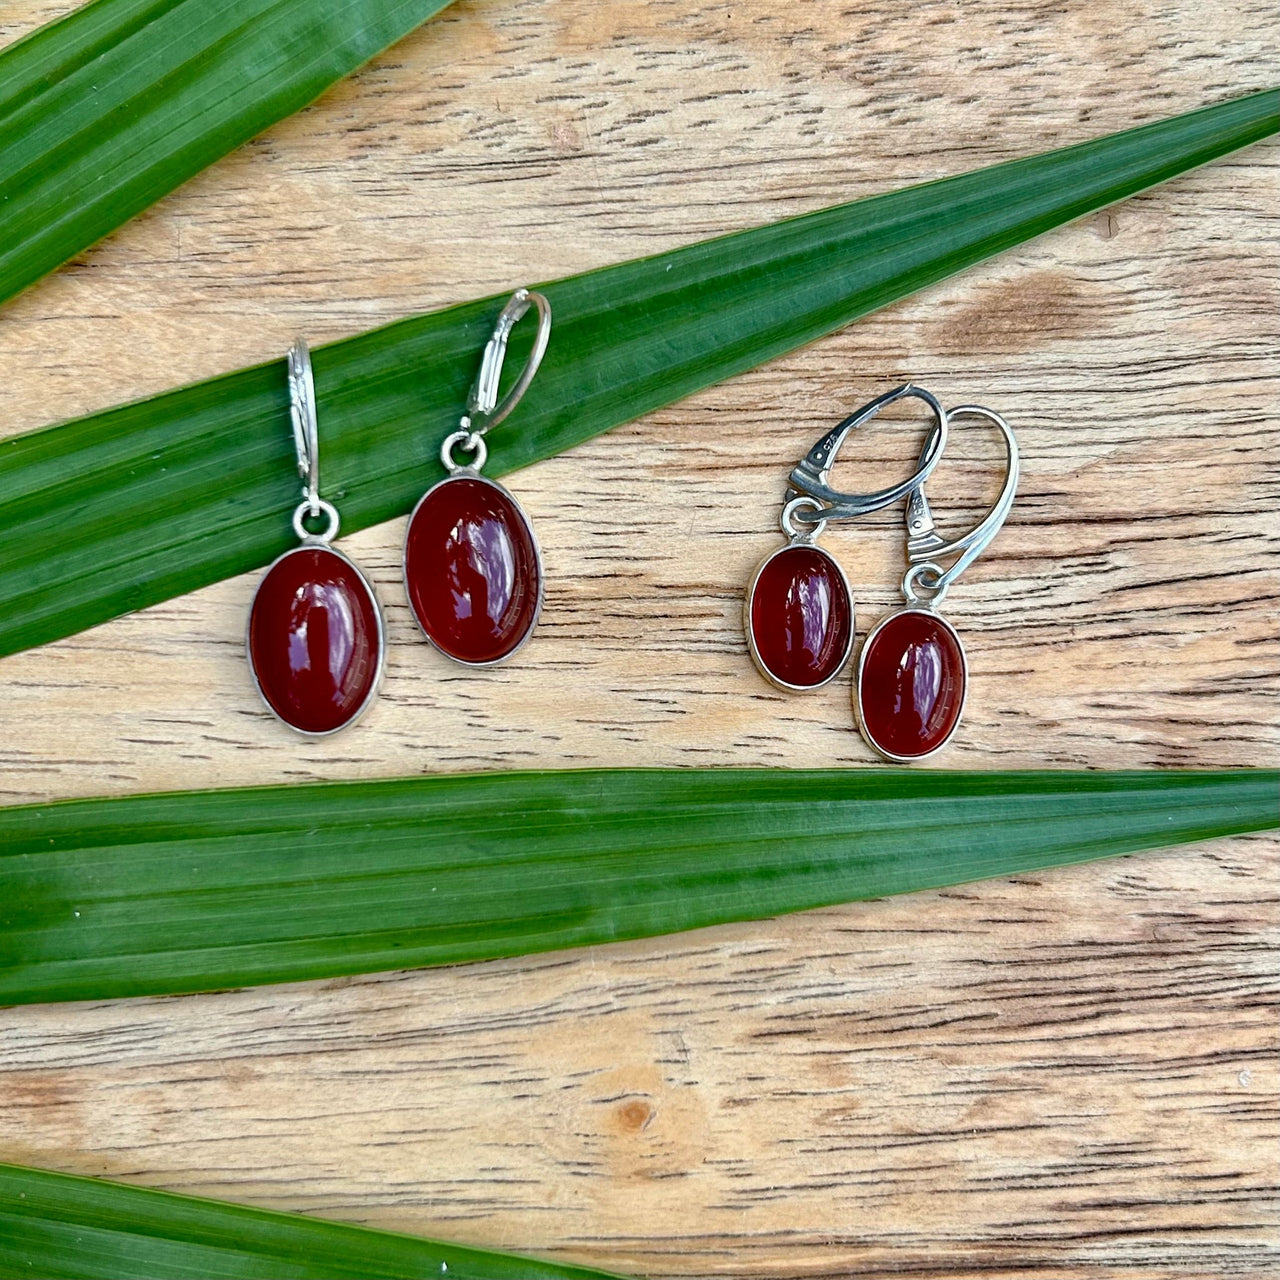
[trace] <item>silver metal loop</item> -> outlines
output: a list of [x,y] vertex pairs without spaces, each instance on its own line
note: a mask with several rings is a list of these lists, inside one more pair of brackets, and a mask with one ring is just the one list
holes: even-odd
[[[545,355],[551,330],[551,310],[549,301],[541,294],[521,287],[510,299],[498,317],[493,333],[484,350],[480,368],[467,400],[468,424],[476,434],[482,435],[503,421],[514,409],[529,387]],[[500,378],[511,331],[532,306],[537,310],[538,326],[530,356],[514,385],[500,404],[497,399]]]
[[[487,459],[487,446],[481,433],[471,430],[468,419],[464,418],[462,427],[449,435],[442,443],[440,453],[441,462],[451,474],[464,469],[479,472],[483,467]],[[459,446],[474,455],[471,462],[463,464],[456,461],[453,457],[453,452]]]
[[313,371],[308,344],[302,337],[298,337],[288,352],[287,365],[291,405],[290,412],[297,458],[298,475],[304,480],[303,491],[311,515],[318,515],[321,510],[319,495],[319,464],[318,425]]
[[[930,584],[915,580],[912,584],[934,591],[933,602],[939,601],[948,588],[982,553],[1000,530],[1012,507],[1020,474],[1019,450],[1014,435],[1005,419],[993,411],[978,405],[964,405],[949,411],[948,417],[953,421],[960,418],[977,417],[992,423],[1001,431],[1006,447],[1006,478],[999,497],[978,525],[962,536],[948,541],[938,534],[922,482],[913,490],[908,501],[906,513],[908,559],[913,568],[938,570],[937,583]],[[942,572],[934,562],[952,555],[959,556],[948,569]],[[909,571],[903,585],[904,596],[908,590]]]
[[[328,544],[337,535],[340,525],[340,519],[336,508],[324,499],[316,498],[314,509],[309,499],[304,499],[295,510],[293,517],[293,528],[299,539],[305,543],[319,543]],[[328,522],[326,529],[318,534],[310,532],[306,527],[304,522],[306,518],[324,515]]]
[[794,519],[798,510],[809,509],[820,511],[824,508],[818,500],[807,495],[800,495],[787,502],[783,508],[780,521],[783,532],[795,543],[813,544],[826,528],[827,522],[825,518],[811,521],[803,521],[800,530],[795,526]]
[[[935,468],[945,447],[948,430],[948,413],[933,395],[924,389],[908,383],[880,396],[842,421],[813,446],[804,460],[793,469],[788,479],[789,489],[820,500],[823,520],[847,520],[859,518],[897,502],[919,488]],[[913,474],[902,482],[870,494],[847,494],[834,490],[829,483],[831,469],[841,446],[852,431],[878,414],[880,410],[900,399],[909,397],[922,400],[932,412],[934,420]],[[801,523],[814,523],[816,519],[801,517]]]
[[[939,605],[945,597],[950,584],[940,566],[930,562],[923,562],[910,565],[904,576],[901,589],[906,602],[911,605],[921,604],[927,607]],[[924,579],[926,574],[930,575],[931,580]]]

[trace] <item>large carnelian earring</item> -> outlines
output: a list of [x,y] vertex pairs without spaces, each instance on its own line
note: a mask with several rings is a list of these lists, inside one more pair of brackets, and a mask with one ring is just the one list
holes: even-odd
[[[855,641],[855,606],[845,573],[831,555],[816,544],[828,522],[852,520],[888,506],[920,488],[939,460],[946,441],[947,415],[933,395],[908,383],[870,402],[828,432],[791,473],[780,523],[789,543],[763,559],[753,574],[745,599],[745,629],[750,652],[761,673],[776,686],[791,691],[808,691],[829,683],[845,667]],[[849,434],[890,404],[907,396],[923,400],[935,419],[914,474],[901,483],[871,494],[844,494],[830,488],[829,477],[836,455]]]
[[[543,596],[543,574],[539,549],[530,522],[515,498],[501,485],[480,475],[488,454],[483,436],[513,410],[537,372],[547,346],[551,323],[550,305],[543,295],[520,288],[501,311],[459,427],[442,442],[440,458],[450,474],[426,492],[410,516],[404,550],[404,582],[413,613],[426,638],[444,655],[468,666],[489,666],[506,660],[528,640],[540,613]],[[532,306],[537,309],[538,327],[529,361],[503,402],[496,399],[510,332]],[[453,458],[458,448],[472,456],[464,465]]]
[[[1012,506],[1019,477],[1019,453],[1012,430],[1001,416],[981,406],[967,405],[949,411],[948,418],[979,417],[997,426],[1004,438],[1007,456],[1005,481],[999,498],[983,520],[966,535],[948,542],[937,533],[922,481],[910,494],[906,510],[908,569],[902,583],[904,607],[882,620],[867,638],[859,658],[855,692],[857,718],[863,738],[880,756],[898,763],[912,763],[931,756],[947,744],[958,728],[967,697],[968,665],[960,636],[938,610],[950,586],[996,537]],[[937,561],[954,555],[958,558],[944,571]]]
[[[301,545],[283,554],[269,566],[255,593],[247,625],[246,650],[255,684],[268,709],[292,730],[311,736],[329,735],[353,723],[373,701],[383,674],[385,635],[381,611],[373,589],[356,565],[329,545],[339,530],[339,512],[319,495],[319,449],[314,380],[308,346],[300,337],[288,354],[291,415],[299,474],[304,479],[303,500],[294,512],[293,526]],[[304,521],[324,517],[327,527],[320,533],[309,532]]]

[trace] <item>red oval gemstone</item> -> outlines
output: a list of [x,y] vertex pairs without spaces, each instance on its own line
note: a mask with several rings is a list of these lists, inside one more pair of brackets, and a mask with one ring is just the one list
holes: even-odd
[[382,664],[383,648],[377,600],[356,566],[337,552],[323,547],[303,546],[282,556],[266,573],[255,594],[248,627],[248,656],[264,700],[284,722],[305,733],[326,734],[345,726],[362,711],[375,690]]
[[941,747],[956,729],[964,702],[966,683],[964,654],[958,636],[946,621],[928,610],[905,610],[887,618],[868,638],[860,664],[857,693],[861,726],[870,743],[886,755],[908,759],[924,756]]
[[406,539],[404,568],[407,593],[417,619],[427,637],[448,656],[470,664],[493,663],[509,655],[524,641],[536,621],[540,608],[541,584],[537,550],[530,525],[516,501],[500,485],[475,477],[457,477],[441,482],[424,496],[410,519]]
[[754,656],[767,674],[782,685],[799,688],[817,687],[836,675],[847,658],[853,639],[854,611],[847,584],[833,559],[815,546],[793,545],[785,547],[767,560],[756,576],[749,603],[749,626]]

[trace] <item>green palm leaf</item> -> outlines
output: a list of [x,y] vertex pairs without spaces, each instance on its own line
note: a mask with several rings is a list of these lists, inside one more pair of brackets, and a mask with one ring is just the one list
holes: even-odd
[[[555,309],[555,329],[542,373],[517,412],[490,437],[492,473],[520,467],[803,344],[858,317],[1032,236],[1277,131],[1280,93],[1268,91],[1078,146],[877,197],[543,286]],[[289,515],[297,499],[282,360],[0,444],[0,526],[6,533],[0,565],[0,654],[46,642],[266,563],[290,545]],[[315,356],[327,495],[338,502],[348,532],[402,514],[440,473],[437,447],[455,425],[500,300],[488,299],[400,323],[324,348]],[[529,337],[517,330],[513,364]]]
[[62,1277],[167,1280],[225,1280],[294,1280],[444,1277],[459,1280],[609,1280],[606,1272],[446,1244],[399,1234],[12,1165],[0,1164],[0,1277]]
[[0,52],[0,302],[101,238],[215,160],[316,98],[322,91],[443,8],[447,0],[167,0],[95,0]]
[[1277,772],[977,773],[879,770],[623,770],[490,774],[156,795],[0,809],[0,1004],[192,991],[489,958],[645,936],[1014,873],[1180,842],[1272,827],[1280,822]]

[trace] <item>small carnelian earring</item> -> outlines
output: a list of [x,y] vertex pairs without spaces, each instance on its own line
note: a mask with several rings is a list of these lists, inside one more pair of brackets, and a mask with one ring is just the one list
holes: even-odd
[[[543,600],[543,574],[539,549],[530,522],[515,498],[501,485],[480,475],[488,454],[484,435],[509,415],[529,387],[546,351],[551,327],[551,308],[543,295],[520,288],[499,315],[458,428],[443,440],[439,456],[450,475],[425,492],[409,520],[404,551],[404,582],[413,613],[426,638],[444,655],[469,666],[489,666],[506,660],[527,641],[538,618]],[[511,330],[531,308],[537,308],[538,326],[529,360],[508,395],[499,403],[496,395]],[[460,464],[454,457],[455,449],[470,454],[471,461]]]
[[[301,543],[270,564],[255,593],[247,625],[246,648],[255,684],[268,709],[290,728],[310,736],[329,735],[353,723],[374,700],[382,675],[385,652],[384,622],[374,590],[356,565],[329,545],[340,529],[337,509],[319,496],[319,449],[314,380],[308,346],[300,337],[289,353],[287,364],[293,429],[299,475],[303,478],[303,499],[293,514],[293,528]],[[310,533],[304,521],[324,518],[326,526],[321,533]]]
[[[918,490],[940,459],[947,437],[947,414],[932,394],[907,383],[877,398],[842,421],[818,441],[790,475],[780,525],[789,542],[765,558],[755,570],[745,597],[745,630],[751,655],[762,674],[776,686],[793,692],[817,689],[835,678],[844,667],[855,645],[855,607],[847,578],[836,560],[816,543],[829,522],[853,520],[883,508]],[[843,494],[831,488],[829,478],[837,453],[851,432],[892,403],[907,396],[921,400],[929,407],[934,420],[914,474],[896,485],[868,494]]]
[[[1019,477],[1019,452],[1013,432],[1001,415],[980,406],[968,405],[949,410],[948,419],[981,418],[996,426],[1003,435],[1007,456],[1005,481],[999,498],[983,520],[970,532],[949,542],[937,533],[922,481],[911,490],[906,509],[908,569],[901,585],[905,606],[882,620],[868,636],[859,658],[855,691],[856,713],[862,736],[878,754],[896,763],[910,763],[929,757],[946,745],[958,728],[967,697],[968,670],[965,652],[957,631],[938,611],[950,586],[978,558],[1000,530],[1012,507]],[[944,571],[937,562],[954,556],[958,558]]]

